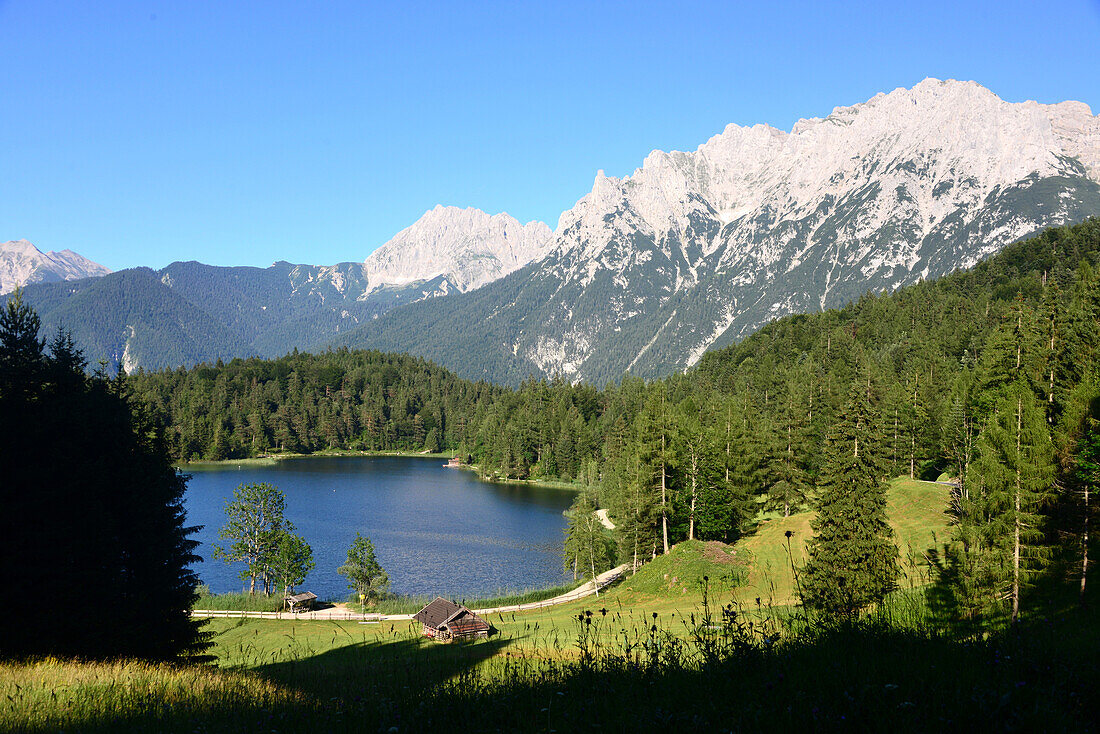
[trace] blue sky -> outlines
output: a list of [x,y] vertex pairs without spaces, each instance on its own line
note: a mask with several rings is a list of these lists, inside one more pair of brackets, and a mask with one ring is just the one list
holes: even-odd
[[927,77],[974,79],[1009,101],[1084,101],[1100,114],[1100,0],[975,3],[670,2],[510,3],[324,2],[68,2],[0,0],[0,240],[27,238],[44,250],[70,248],[114,269],[192,259],[215,264],[267,265],[276,260],[322,264],[359,260],[438,202],[556,223],[558,215],[588,191],[597,168],[618,176],[632,172],[652,149],[693,149],[732,122],[789,128],[798,118],[816,116]]

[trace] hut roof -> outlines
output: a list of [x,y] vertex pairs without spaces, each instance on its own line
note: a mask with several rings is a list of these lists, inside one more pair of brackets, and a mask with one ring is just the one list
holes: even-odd
[[286,600],[298,603],[306,601],[316,600],[317,596],[315,593],[307,591],[296,595],[287,595]]
[[438,597],[420,610],[413,618],[426,626],[437,629],[466,608],[464,608],[442,597]]
[[452,633],[459,636],[484,632],[487,632],[490,628],[489,624],[467,609],[445,624]]

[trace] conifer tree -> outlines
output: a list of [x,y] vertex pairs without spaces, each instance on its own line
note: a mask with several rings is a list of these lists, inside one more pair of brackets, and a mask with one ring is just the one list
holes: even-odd
[[981,563],[982,572],[994,587],[992,596],[1009,601],[1011,622],[1015,623],[1019,617],[1021,593],[1047,556],[1043,541],[1041,507],[1050,495],[1054,472],[1053,449],[1045,413],[1031,386],[1022,378],[1011,385],[999,402],[978,439],[976,460],[972,468],[971,488],[967,518]]
[[656,547],[657,529],[657,507],[651,487],[653,478],[650,469],[641,459],[637,451],[627,450],[608,465],[604,485],[608,496],[609,512],[616,526],[615,535],[619,548],[619,557],[632,563],[632,572],[636,572],[644,557]]
[[712,491],[720,475],[720,468],[716,460],[719,455],[714,437],[706,426],[699,407],[694,399],[688,398],[678,407],[674,429],[673,442],[681,479],[681,490],[684,496],[680,503],[686,507],[688,540],[695,540],[698,514],[703,511],[702,504],[713,496]]
[[815,536],[808,542],[809,560],[803,572],[802,589],[803,601],[807,606],[835,616],[852,617],[870,605],[881,602],[895,586],[899,573],[897,548],[886,515],[886,463],[880,448],[881,437],[876,430],[876,419],[869,394],[869,381],[852,385],[847,402],[827,442],[815,507],[817,515],[813,523]]
[[131,399],[126,380],[86,374],[84,358],[64,332],[52,341],[48,356],[38,335],[39,319],[17,292],[0,311],[0,534],[7,548],[0,556],[0,579],[27,599],[50,599],[14,624],[0,629],[0,656],[69,656],[87,658],[132,657],[163,660],[194,657],[206,650],[209,635],[199,630],[203,622],[190,617],[198,577],[188,566],[198,560],[182,501],[187,480],[172,467],[161,426],[141,404]]
[[1089,536],[1091,516],[1095,511],[1093,507],[1097,490],[1100,489],[1100,431],[1094,426],[1082,440],[1077,462],[1077,477],[1080,491],[1081,509],[1080,549],[1081,559],[1081,577],[1079,591],[1079,603],[1084,605],[1086,596],[1089,561]]
[[563,559],[566,570],[572,570],[575,576],[580,575],[594,580],[598,574],[610,566],[612,556],[611,547],[601,522],[596,514],[597,508],[594,494],[587,490],[578,494],[569,511],[569,518],[563,552]]
[[672,507],[669,482],[672,469],[671,423],[667,402],[667,385],[663,382],[657,384],[650,393],[636,424],[638,442],[643,460],[652,468],[654,493],[658,510],[663,553],[667,554],[669,550],[669,523]]

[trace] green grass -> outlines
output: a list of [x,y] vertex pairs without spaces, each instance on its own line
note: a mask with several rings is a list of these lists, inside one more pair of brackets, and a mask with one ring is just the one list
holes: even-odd
[[419,731],[440,727],[479,731],[679,730],[766,731],[816,730],[965,731],[1011,730],[1030,731],[1087,730],[1100,720],[1100,642],[1096,614],[1075,612],[1045,623],[1040,618],[1012,633],[958,643],[926,627],[915,629],[885,624],[881,615],[849,628],[806,625],[794,632],[763,624],[751,629],[739,618],[712,631],[701,616],[680,620],[662,615],[654,626],[636,624],[637,614],[610,610],[605,616],[592,604],[594,614],[571,618],[553,640],[530,617],[498,622],[500,633],[484,642],[444,645],[422,640],[414,625],[252,620],[213,620],[218,668],[158,666],[135,663],[86,663],[46,660],[0,666],[0,730],[257,731]]
[[[771,516],[761,522],[755,533],[737,544],[738,550],[746,552],[750,565],[747,585],[738,591],[738,600],[753,604],[758,596],[765,603],[784,605],[796,601],[797,591],[791,563],[800,569],[807,562],[806,541],[812,537],[811,523],[813,512],[801,512],[787,517]],[[944,540],[949,536],[949,518],[946,513],[950,489],[943,485],[905,478],[891,480],[887,495],[887,516],[896,536],[904,577],[900,584],[903,588],[927,583],[924,552],[935,545],[935,539]],[[787,530],[792,533],[788,547]]]
[[266,595],[262,593],[251,595],[246,592],[213,594],[207,586],[201,584],[197,589],[199,597],[193,605],[193,609],[208,610],[262,611],[277,611],[282,607],[283,599],[281,594]]
[[[758,533],[732,546],[686,541],[596,597],[531,612],[486,615],[498,633],[485,642],[442,645],[423,640],[414,622],[363,624],[330,621],[214,619],[206,627],[213,635],[217,669],[42,661],[0,667],[0,730],[301,731],[421,730],[440,726],[473,730],[562,731],[599,728],[615,730],[690,729],[786,731],[796,728],[919,731],[951,729],[1076,729],[1098,718],[1100,637],[1095,613],[1035,608],[1022,629],[958,643],[935,631],[919,588],[902,588],[865,623],[846,629],[826,628],[783,605],[794,596],[784,531],[790,528],[792,555],[801,564],[810,513],[762,522]],[[946,534],[946,486],[895,479],[888,495],[889,516],[916,584],[916,552]],[[477,607],[506,605],[553,595],[562,590],[546,589],[467,602]],[[728,601],[734,616],[724,618],[715,611]],[[758,588],[772,592],[756,606]],[[710,617],[703,605],[704,588],[710,596]],[[423,600],[404,599],[407,612]]]
[[[453,600],[472,609],[492,608],[539,602],[567,593],[581,584],[579,583],[560,586],[520,591],[502,591],[493,596],[473,599],[457,598]],[[392,596],[379,600],[372,606],[366,608],[366,612],[378,612],[384,614],[398,614],[415,613],[437,597],[430,595],[412,595],[408,596]],[[353,595],[348,600],[350,608],[359,609],[357,598]]]

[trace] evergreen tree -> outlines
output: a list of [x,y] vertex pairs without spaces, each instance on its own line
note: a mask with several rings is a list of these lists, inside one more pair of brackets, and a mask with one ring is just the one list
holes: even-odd
[[38,336],[41,324],[38,314],[23,301],[21,289],[17,288],[0,312],[0,393],[8,397],[28,396],[40,382],[45,362],[44,350],[45,344]]
[[209,637],[189,615],[198,578],[188,566],[197,560],[182,502],[186,482],[171,465],[162,428],[149,412],[131,400],[126,379],[84,374],[85,360],[64,332],[54,339],[48,356],[37,334],[39,319],[16,293],[0,312],[0,477],[0,533],[8,550],[0,555],[0,579],[27,599],[49,599],[19,621],[0,630],[0,656],[75,656],[85,658],[133,657],[163,660],[201,656]]
[[1081,576],[1079,594],[1080,603],[1084,605],[1086,596],[1089,561],[1089,542],[1090,522],[1095,511],[1093,506],[1097,490],[1100,486],[1100,429],[1093,426],[1083,438],[1077,460],[1077,476],[1081,501],[1079,538],[1081,561]]
[[653,480],[652,488],[659,516],[662,550],[666,555],[669,550],[669,523],[672,510],[671,489],[669,485],[673,456],[671,442],[671,426],[670,413],[667,403],[667,386],[659,382],[651,392],[636,423],[637,441],[643,461],[651,467]]
[[869,385],[853,385],[846,406],[827,444],[815,507],[817,515],[812,524],[815,535],[809,542],[809,560],[803,572],[802,586],[803,602],[809,607],[837,616],[852,617],[871,604],[880,603],[895,586],[899,574],[897,549],[886,515],[886,463],[878,445],[881,441],[870,400]]
[[563,559],[566,570],[571,570],[574,574],[594,580],[598,574],[610,566],[612,557],[611,545],[601,523],[596,514],[597,508],[594,496],[590,491],[580,492],[569,510],[569,518],[563,552]]
[[632,572],[636,572],[645,557],[656,551],[658,533],[657,526],[657,506],[651,489],[652,477],[650,469],[640,458],[637,452],[628,450],[619,455],[616,461],[609,463],[604,486],[608,496],[609,512],[616,526],[615,533],[619,548],[619,557],[632,563]]
[[1019,617],[1021,593],[1047,556],[1043,543],[1041,507],[1050,496],[1054,474],[1053,449],[1045,413],[1029,384],[1021,378],[1008,388],[978,439],[976,460],[972,468],[970,499],[966,508],[964,529],[970,532],[971,550],[981,559],[980,568],[994,599],[1005,599],[1009,602],[1011,619],[1014,624]]
[[721,468],[717,460],[720,456],[715,438],[704,425],[704,419],[694,399],[688,397],[678,408],[672,436],[673,449],[677,457],[680,490],[683,496],[680,503],[684,506],[687,523],[687,540],[696,539],[697,516],[703,511],[703,503],[714,498],[713,490],[721,475]]

